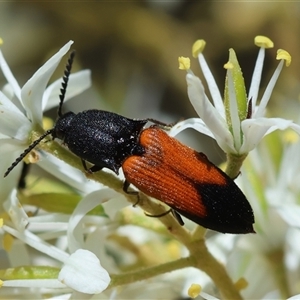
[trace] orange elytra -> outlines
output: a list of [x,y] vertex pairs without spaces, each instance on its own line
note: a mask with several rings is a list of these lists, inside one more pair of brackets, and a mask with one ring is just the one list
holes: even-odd
[[133,155],[126,158],[122,165],[123,170],[126,180],[135,186],[141,191],[148,195],[160,200],[168,205],[178,213],[203,226],[224,233],[254,233],[253,225],[254,219],[252,208],[243,193],[230,177],[208,160],[204,154],[199,153],[183,144],[174,138],[170,137],[165,131],[156,126],[151,126],[140,133],[139,144],[143,147],[145,152],[141,155]]

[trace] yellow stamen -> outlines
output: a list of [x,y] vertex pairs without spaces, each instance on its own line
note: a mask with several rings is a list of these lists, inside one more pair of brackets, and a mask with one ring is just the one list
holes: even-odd
[[0,288],[3,286],[3,282],[4,281],[0,280]]
[[0,45],[4,44],[3,43],[3,39],[1,37],[0,39]]
[[14,241],[14,237],[11,235],[7,233],[5,233],[3,237],[3,247],[6,252],[9,252],[11,249]]
[[3,218],[0,218],[0,228],[2,228],[4,223]]
[[273,40],[272,42],[268,37],[262,36],[256,36],[254,40],[254,42],[256,46],[268,49],[269,48],[273,48],[274,46]]
[[182,70],[189,70],[190,68],[190,59],[187,57],[179,57],[178,59],[179,65],[179,69]]
[[242,278],[238,279],[238,281],[234,284],[237,290],[240,291],[246,288],[247,288],[248,284],[247,280],[245,278],[241,277]]
[[192,284],[188,290],[188,295],[192,298],[196,298],[200,293],[202,289],[200,285],[198,284]]
[[203,52],[204,49],[206,44],[205,40],[201,39],[199,40],[198,40],[193,44],[192,49],[192,54],[195,59],[199,54]]
[[43,117],[43,121],[42,119],[43,124],[43,128],[46,130],[53,128],[54,124],[53,123],[53,119],[52,119],[48,117]]
[[226,65],[225,63],[223,67],[226,69],[233,69],[234,67],[234,66],[231,62],[227,62]]
[[285,60],[285,63],[287,67],[291,64],[291,55],[286,51],[282,49],[278,49],[277,52],[277,54],[276,59],[279,60]]

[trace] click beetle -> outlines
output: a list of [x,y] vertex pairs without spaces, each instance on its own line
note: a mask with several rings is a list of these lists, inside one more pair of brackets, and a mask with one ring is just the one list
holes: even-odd
[[[175,212],[175,216],[180,214],[204,227],[224,233],[254,233],[253,225],[254,221],[253,211],[246,197],[232,179],[210,161],[203,153],[199,153],[183,144],[174,138],[170,137],[162,128],[163,123],[150,119],[135,120],[107,111],[93,109],[84,111],[76,114],[72,112],[62,113],[62,108],[72,64],[74,57],[73,51],[68,62],[63,80],[58,111],[58,117],[53,128],[47,131],[38,139],[31,144],[16,160],[6,172],[5,176],[35,147],[48,135],[52,135],[53,139],[57,138],[63,141],[70,151],[81,158],[85,171],[96,172],[106,168],[118,174],[121,167],[125,176],[124,189],[128,193],[128,188],[131,183],[142,192],[167,204]],[[93,166],[88,169],[86,163],[90,162]],[[155,123],[149,127],[145,127],[148,122]]]

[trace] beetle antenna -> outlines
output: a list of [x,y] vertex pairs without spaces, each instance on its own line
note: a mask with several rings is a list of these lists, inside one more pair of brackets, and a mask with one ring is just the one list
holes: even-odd
[[58,108],[58,116],[61,117],[62,115],[62,106],[64,101],[68,83],[69,78],[71,71],[71,70],[75,55],[75,50],[73,50],[70,54],[64,73],[62,84],[62,86],[60,90],[61,92],[60,96],[59,94],[60,102]]
[[34,148],[47,136],[53,133],[53,129],[49,129],[51,130],[48,130],[41,136],[26,148],[22,154],[17,158],[7,170],[4,175],[5,178],[20,162],[30,151]]

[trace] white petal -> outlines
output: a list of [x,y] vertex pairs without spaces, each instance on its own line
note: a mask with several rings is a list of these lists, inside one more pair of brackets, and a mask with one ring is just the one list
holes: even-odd
[[23,152],[24,148],[24,144],[16,140],[8,138],[10,139],[0,139],[0,155],[1,159],[0,170],[0,211],[1,213],[3,208],[1,203],[6,200],[10,193],[11,193],[12,189],[16,187],[20,174],[22,164],[17,165],[13,171],[5,178],[2,177],[6,171],[19,155]]
[[3,55],[1,51],[0,52],[0,66],[4,75],[6,79],[13,89],[14,93],[19,100],[21,99],[21,89],[18,83],[12,73],[8,65],[5,60]]
[[82,229],[79,225],[85,215],[91,210],[102,203],[110,199],[118,196],[118,193],[110,189],[107,188],[96,191],[89,194],[80,201],[72,214],[69,221],[68,234],[68,243],[70,252],[73,252],[80,248],[84,245],[84,237]]
[[1,107],[0,116],[0,133],[10,137],[24,142],[27,140],[28,136],[31,131],[32,127],[32,125],[26,117],[21,113],[15,113],[17,112],[6,107]]
[[197,118],[192,118],[176,123],[168,132],[169,135],[174,137],[182,131],[188,128],[191,128],[195,130],[212,138],[214,138],[214,136],[211,132],[207,127],[206,125],[201,119]]
[[188,128],[191,128],[208,136],[214,139],[214,135],[211,132],[206,126],[205,124],[201,119],[197,118],[192,118],[176,123],[168,132],[168,134],[171,136],[175,136],[181,132],[182,131]]
[[32,288],[50,288],[48,289],[57,288],[66,288],[66,285],[62,284],[59,280],[55,279],[23,279],[19,280],[7,280],[3,281],[3,287],[13,287]]
[[8,214],[11,220],[18,231],[23,232],[28,224],[29,223],[27,214],[26,213],[19,201],[17,197],[17,193],[16,189],[14,189],[11,194],[8,200],[6,200],[3,204],[4,208]]
[[[300,158],[299,154],[300,150],[300,143],[293,143],[286,147],[285,148],[280,164],[281,166],[278,172],[275,171],[276,175],[276,182],[274,179],[274,184],[276,184],[276,190],[281,190],[285,197],[287,197],[288,190],[292,199],[294,199],[295,195],[299,193],[300,189],[299,183],[300,181],[300,174],[299,170],[300,166]],[[277,191],[276,192],[278,195]],[[281,198],[280,201],[281,203]]]
[[73,41],[70,41],[64,46],[53,56],[39,69],[35,73],[27,82],[23,87],[21,93],[23,104],[28,114],[28,117],[33,123],[42,125],[42,104],[43,94],[45,90],[49,80],[55,70],[61,59],[67,52],[70,48]]
[[289,226],[296,227],[300,228],[300,206],[298,205],[293,204],[289,203],[291,204],[284,205],[277,207],[277,213],[286,221]]
[[14,91],[12,87],[9,83],[8,83],[4,85],[2,89],[3,94],[9,99],[13,99],[15,96]]
[[292,273],[289,274],[294,274],[291,284],[295,286],[296,286],[299,281],[299,279],[300,275],[298,271],[300,263],[300,250],[298,245],[299,244],[294,242],[300,240],[300,233],[299,228],[289,228],[289,229],[286,234],[286,246],[285,250],[286,252],[285,264],[287,269]]
[[210,102],[205,95],[203,86],[199,78],[191,74],[187,74],[186,78],[188,86],[188,95],[190,100],[196,111],[200,117],[204,122],[209,129],[213,134],[217,142],[222,149],[226,152],[235,152],[233,142],[233,138],[230,132],[224,119]]
[[0,132],[5,135],[11,137],[18,139],[23,140],[27,139],[29,133],[32,125],[26,117],[20,110],[17,106],[13,104],[11,100],[3,93],[0,90]]
[[120,210],[130,205],[130,204],[123,195],[119,194],[110,199],[110,200],[104,203],[103,202],[103,207],[107,216],[108,216],[110,220],[114,220]]
[[243,144],[239,152],[242,153],[247,153],[254,149],[262,139],[265,136],[278,129],[283,130],[287,129],[292,123],[292,121],[286,120],[279,118],[259,118],[257,119],[247,119],[242,121],[241,125],[244,136]]
[[11,86],[6,84],[4,88],[7,93],[7,94],[1,91],[0,92],[0,107],[6,107],[6,108],[16,112],[17,113],[22,113],[18,107],[12,102],[11,98],[10,98],[6,95],[11,93],[10,92],[9,89],[10,91]]
[[201,52],[198,57],[201,68],[204,76],[207,82],[208,87],[215,107],[220,114],[221,114],[224,119],[225,117],[225,109],[222,97],[213,75],[210,69],[207,64],[203,54]]
[[4,225],[2,226],[3,230],[9,233],[28,245],[45,254],[58,260],[58,261],[65,262],[68,257],[68,254],[56,247],[50,244],[45,242],[40,238],[36,235],[27,230],[23,231],[25,232],[20,232],[8,226]]
[[[83,70],[76,73],[70,75],[67,90],[64,101],[64,103],[71,98],[81,93],[87,89],[91,86],[91,70]],[[59,95],[61,94],[60,89],[61,89],[62,79],[57,80],[48,87],[47,88],[43,96],[43,111],[58,106],[59,102]]]
[[65,264],[61,270],[59,274],[58,279],[63,283],[75,290],[83,293],[90,294],[96,294],[100,293],[105,290],[110,282],[110,278],[108,273],[101,265],[99,260],[96,255],[91,252],[83,249],[79,249],[71,255],[65,262]]
[[37,165],[42,168],[47,172],[51,174],[72,187],[77,190],[84,194],[86,194],[96,190],[98,190],[103,186],[99,183],[88,179],[83,172],[71,166],[63,161],[59,159],[54,156],[40,150],[40,159]]

